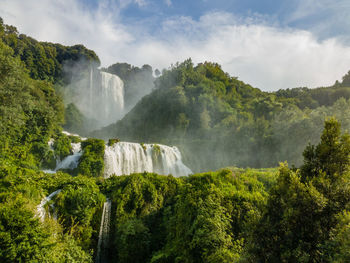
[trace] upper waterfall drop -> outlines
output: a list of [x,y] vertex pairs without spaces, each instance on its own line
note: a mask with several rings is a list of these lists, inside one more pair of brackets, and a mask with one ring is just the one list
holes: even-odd
[[87,76],[79,82],[76,83],[71,87],[72,91],[65,96],[69,96],[65,100],[73,103],[88,120],[87,124],[89,129],[97,129],[114,123],[122,118],[126,112],[124,83],[121,78],[116,75],[91,68]]
[[96,116],[103,119],[106,125],[116,121],[122,116],[124,109],[124,84],[122,80],[116,75],[105,72],[100,72],[101,76],[101,85],[100,102],[102,106],[102,111],[99,113],[103,115]]
[[186,176],[193,173],[187,166],[183,164],[181,154],[177,147],[171,147],[164,145],[148,144],[144,144],[124,142],[119,142],[111,146],[106,146],[104,158],[105,162],[104,177],[107,178],[113,175],[129,175],[133,173],[150,172],[166,175],[171,174],[176,177],[181,176]]

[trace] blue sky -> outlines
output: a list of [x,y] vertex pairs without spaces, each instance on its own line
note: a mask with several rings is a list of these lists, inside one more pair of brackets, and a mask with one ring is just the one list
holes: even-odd
[[57,42],[69,45],[80,43],[96,51],[102,61],[103,67],[118,62],[126,62],[139,66],[147,64],[160,69],[169,67],[171,64],[191,57],[195,63],[206,61],[218,62],[229,74],[264,90],[273,90],[303,86],[313,87],[330,85],[343,76],[350,68],[350,0],[344,0],[187,0],[33,0],[0,0],[0,15],[6,23],[17,26],[19,30],[40,40]]
[[[242,0],[155,0],[139,0],[137,1],[110,1],[111,5],[117,6],[125,5],[120,12],[120,17],[125,21],[132,23],[137,23],[140,21],[148,21],[149,25],[148,29],[152,30],[166,18],[174,16],[186,16],[191,18],[197,20],[206,13],[215,12],[228,12],[242,19],[259,19],[265,23],[280,27],[286,27],[311,31],[320,39],[325,39],[331,37],[340,37],[349,39],[350,27],[350,1],[346,0]],[[89,3],[91,8],[97,8],[99,0],[81,1],[81,3]],[[323,28],[322,32],[319,28]]]

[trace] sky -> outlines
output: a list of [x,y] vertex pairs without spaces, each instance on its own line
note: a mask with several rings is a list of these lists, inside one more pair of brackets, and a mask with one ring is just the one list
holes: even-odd
[[160,70],[191,57],[195,64],[206,61],[218,62],[225,72],[265,91],[307,86],[311,88],[332,85],[350,70],[350,0],[344,0],[127,0],[0,0],[0,15],[6,24],[15,25],[20,32],[42,41],[48,41],[67,45],[82,44],[95,51],[100,58],[103,67],[119,62],[126,62],[136,66],[147,64]]

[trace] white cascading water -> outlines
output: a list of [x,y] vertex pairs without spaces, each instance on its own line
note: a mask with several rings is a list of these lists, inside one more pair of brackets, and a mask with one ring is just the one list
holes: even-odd
[[101,218],[101,222],[98,241],[96,259],[96,263],[101,263],[108,262],[106,258],[108,254],[107,252],[108,248],[109,238],[110,227],[111,209],[111,202],[108,198],[107,201],[104,203],[102,216]]
[[[133,173],[152,172],[165,175],[171,174],[176,177],[192,174],[192,172],[182,161],[181,153],[176,146],[171,147],[164,145],[131,143],[129,142],[118,142],[113,145],[105,147],[104,160],[105,167],[104,170],[104,177],[107,178],[113,175],[129,175]],[[55,170],[43,170],[47,173],[54,173],[61,169],[74,169],[78,166],[80,157],[82,156],[83,152],[81,148],[81,143],[71,143],[73,154],[66,157],[61,161],[58,161]],[[87,138],[81,138],[84,140]],[[67,133],[65,134],[72,135]]]
[[89,119],[96,121],[96,127],[92,127],[95,129],[103,127],[116,122],[124,116],[125,112],[124,89],[124,82],[116,75],[105,72],[103,72],[90,68],[89,76],[82,82],[76,83],[72,92],[74,95],[68,96],[66,99],[67,102],[73,102],[81,112],[85,116]]
[[[104,159],[105,161],[104,177],[107,178],[113,175],[128,175],[133,173],[150,172],[166,175],[171,174],[176,177],[181,176],[186,176],[193,173],[188,167],[184,165],[181,159],[181,155],[177,147],[171,147],[163,145],[143,144],[123,142],[119,142],[111,146],[106,146]],[[157,145],[159,148],[159,155],[157,155]]]
[[96,109],[101,108],[99,113],[97,109],[98,116],[95,117],[102,122],[102,125],[107,125],[113,123],[121,118],[124,112],[124,84],[122,80],[116,75],[105,72],[101,72],[101,89],[99,93],[100,97],[95,99],[100,100],[99,108],[98,106]]
[[[53,197],[57,195],[57,194],[61,192],[61,189],[57,190],[46,197],[42,199],[41,203],[37,206],[37,216],[43,221],[45,219],[46,213],[45,206],[48,202],[52,200]],[[52,204],[51,208],[54,209],[53,205]]]
[[57,171],[61,169],[74,169],[78,166],[79,160],[82,154],[81,147],[81,143],[71,143],[72,149],[73,154],[66,157],[60,162],[56,165],[55,171]]
[[72,149],[73,154],[66,157],[61,161],[58,160],[56,164],[56,166],[54,170],[42,170],[46,173],[56,173],[58,170],[63,169],[74,169],[78,166],[80,157],[81,157],[82,153],[81,147],[81,143],[71,143]]
[[93,111],[93,69],[91,66],[90,71],[90,78],[89,83],[90,81],[89,85],[90,84],[89,96],[89,100],[90,110]]

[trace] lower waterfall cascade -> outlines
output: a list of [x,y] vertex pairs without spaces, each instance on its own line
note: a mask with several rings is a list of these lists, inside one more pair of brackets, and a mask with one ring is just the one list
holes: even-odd
[[108,253],[107,253],[109,242],[110,223],[111,215],[111,202],[108,198],[107,200],[103,206],[103,210],[101,220],[100,228],[99,232],[97,249],[96,258],[96,263],[106,263],[107,261],[107,257]]
[[166,175],[171,174],[176,177],[181,176],[186,176],[193,173],[187,166],[183,164],[181,154],[177,147],[172,147],[164,145],[150,144],[144,144],[125,142],[118,142],[111,146],[106,146],[104,159],[105,161],[104,177],[107,178],[114,174],[115,175],[129,175],[133,173],[150,172]]
[[42,170],[46,173],[56,173],[58,170],[63,169],[74,169],[78,166],[79,160],[82,154],[81,147],[81,143],[71,143],[72,149],[72,154],[65,157],[62,161],[58,160],[56,162],[56,166],[54,170]]
[[[52,200],[52,198],[58,194],[62,191],[62,189],[58,189],[60,190],[57,190],[46,197],[42,199],[41,203],[37,206],[37,216],[43,221],[45,219],[46,213],[45,206],[48,202]],[[54,216],[55,218],[55,213]]]
[[[192,173],[191,169],[186,166],[182,161],[182,157],[178,148],[174,146],[169,146],[158,144],[145,144],[125,142],[118,142],[111,146],[106,145],[105,149],[104,158],[105,165],[104,172],[104,178],[108,178],[113,175],[129,175],[133,173],[152,172],[164,175],[168,175],[171,174],[176,177],[182,176],[186,176]],[[81,143],[71,143],[73,154],[66,157],[61,161],[58,161],[54,170],[43,170],[47,173],[54,173],[61,169],[74,169],[78,167],[80,157],[82,156],[83,152],[81,148]]]
[[55,171],[59,170],[60,169],[73,169],[77,167],[79,162],[79,160],[82,154],[81,147],[81,143],[71,143],[72,149],[73,154],[68,156],[56,165]]

